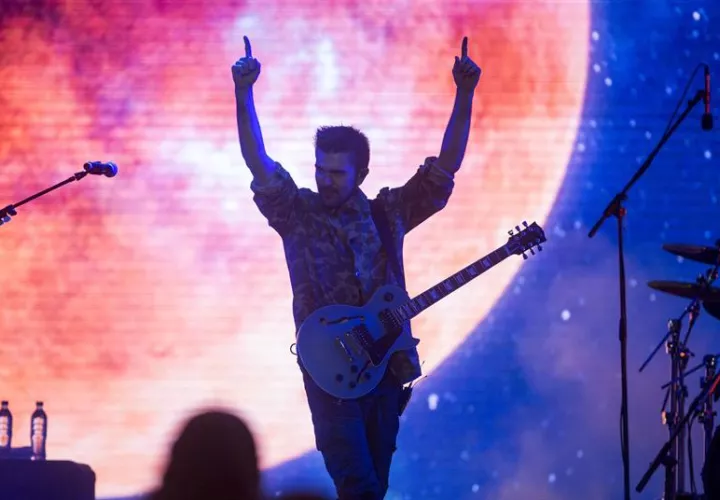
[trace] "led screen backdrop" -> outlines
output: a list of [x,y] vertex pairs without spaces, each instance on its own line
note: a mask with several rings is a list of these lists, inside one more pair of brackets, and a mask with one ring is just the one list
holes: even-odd
[[[299,186],[314,186],[312,135],[319,124],[353,124],[367,132],[372,145],[371,173],[363,187],[368,194],[404,182],[427,156],[437,154],[453,100],[452,64],[464,34],[469,37],[469,53],[484,70],[475,101],[472,139],[449,206],[408,236],[405,255],[410,293],[418,293],[507,241],[507,230],[524,220],[540,222],[550,239],[543,253],[526,261],[514,257],[421,315],[414,323],[426,373],[403,420],[388,498],[604,499],[619,495],[622,482],[618,417],[620,399],[616,244],[613,220],[591,241],[586,234],[606,204],[656,144],[697,63],[708,62],[720,79],[720,6],[711,1],[519,0],[456,2],[162,1],[2,1],[0,15],[0,206],[16,202],[72,175],[88,160],[116,161],[121,171],[116,178],[88,177],[23,206],[1,233],[0,397],[9,400],[16,419],[15,444],[23,446],[35,400],[44,400],[50,419],[48,457],[89,463],[97,473],[99,497],[135,496],[153,486],[178,427],[189,414],[206,405],[225,405],[247,416],[259,437],[269,492],[299,483],[331,487],[314,444],[299,371],[289,349],[293,336],[289,283],[279,238],[255,209],[237,139],[230,65],[243,54],[242,35],[248,35],[263,67],[255,94],[268,152],[291,172]],[[631,192],[627,228],[631,442],[633,486],[666,438],[659,414],[670,363],[662,352],[642,375],[636,369],[665,332],[666,319],[679,315],[687,301],[654,292],[645,285],[649,279],[693,280],[704,267],[662,252],[662,243],[713,244],[720,236],[718,213],[718,132],[701,132],[699,105],[657,158],[651,170]],[[704,314],[691,340],[696,359],[720,350],[720,321]],[[658,497],[662,473],[658,473],[643,498]],[[693,444],[700,449],[701,433],[696,424]],[[697,393],[697,378],[689,379],[691,395]],[[703,87],[699,72],[690,90]]]

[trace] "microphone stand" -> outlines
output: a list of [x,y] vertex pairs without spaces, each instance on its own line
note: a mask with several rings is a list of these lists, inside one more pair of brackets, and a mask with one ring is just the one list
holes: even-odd
[[711,399],[715,393],[720,383],[720,372],[718,372],[705,386],[701,392],[691,404],[689,410],[672,432],[669,440],[665,443],[636,487],[636,491],[641,494],[654,473],[660,465],[667,465],[672,463],[673,459],[668,456],[668,452],[678,436],[681,430],[685,428],[690,418],[697,412],[701,402],[707,399]]
[[12,204],[0,209],[0,226],[10,221],[12,216],[17,216],[17,208],[38,198],[50,192],[74,181],[79,181],[89,174],[87,173],[89,172],[83,171],[74,174],[65,180],[39,192],[14,204]]
[[588,237],[593,238],[601,226],[611,216],[617,219],[619,275],[620,305],[619,336],[621,357],[621,384],[622,388],[621,405],[621,445],[623,468],[624,500],[630,500],[630,465],[629,428],[627,364],[627,310],[625,264],[623,242],[623,220],[626,214],[626,210],[623,204],[627,199],[627,192],[649,168],[652,162],[661,149],[692,110],[704,97],[705,91],[700,89],[688,103],[686,108],[662,137],[655,148],[621,191],[609,203],[600,218],[589,232]]

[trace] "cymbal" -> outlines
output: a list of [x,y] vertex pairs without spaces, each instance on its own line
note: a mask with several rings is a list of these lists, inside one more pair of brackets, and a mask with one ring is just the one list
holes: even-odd
[[[711,302],[713,303],[720,302],[720,288],[692,283],[673,281],[656,280],[648,282],[648,286],[653,289],[677,296],[692,299],[697,299],[703,302]],[[720,307],[717,311],[720,312]]]
[[716,247],[698,246],[679,244],[664,244],[662,248],[671,253],[693,261],[713,265],[720,261],[720,250]]

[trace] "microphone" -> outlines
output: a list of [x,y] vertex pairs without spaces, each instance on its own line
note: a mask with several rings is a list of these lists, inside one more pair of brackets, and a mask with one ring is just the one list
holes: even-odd
[[711,92],[710,88],[711,86],[710,69],[706,63],[704,66],[704,91],[703,100],[705,109],[701,121],[702,130],[711,130],[713,127],[713,117],[710,110],[711,106],[710,101]]
[[112,162],[90,161],[92,162],[86,162],[83,166],[84,170],[89,174],[94,175],[103,175],[109,177],[113,177],[118,174],[118,169],[117,165]]

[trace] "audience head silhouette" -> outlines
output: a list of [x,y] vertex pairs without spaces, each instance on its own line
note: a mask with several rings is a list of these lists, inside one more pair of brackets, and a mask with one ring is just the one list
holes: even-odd
[[252,434],[245,422],[236,416],[221,410],[213,410],[196,415],[188,421],[172,448],[170,459],[164,474],[161,487],[153,496],[153,500],[256,500],[260,494],[260,477],[256,445]]

